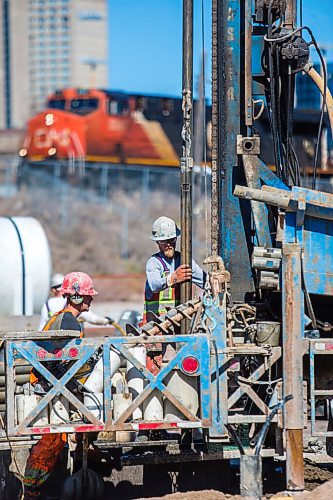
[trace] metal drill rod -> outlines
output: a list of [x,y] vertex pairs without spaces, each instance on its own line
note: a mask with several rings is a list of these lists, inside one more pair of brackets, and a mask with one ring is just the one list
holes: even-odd
[[[183,0],[183,62],[182,95],[183,125],[181,134],[182,142],[182,156],[180,164],[181,170],[180,186],[181,206],[181,263],[192,266],[192,174],[193,160],[191,155],[192,149],[192,138],[193,80],[193,0]],[[181,303],[189,301],[192,295],[192,281],[181,284]],[[182,322],[181,332],[185,334],[189,327],[189,321]]]
[[160,333],[168,331],[169,335],[173,326],[179,324],[181,325],[185,322],[184,319],[190,321],[188,318],[192,316],[199,310],[201,303],[201,299],[196,299],[187,304],[184,304],[173,310],[169,312],[161,323],[157,324],[153,322],[150,322],[142,328],[142,333],[152,336],[162,334]]
[[[219,236],[220,232],[219,221],[220,216],[219,199],[219,183],[220,185],[219,172],[217,159],[218,137],[218,79],[219,81],[218,72],[219,59],[218,50],[218,0],[212,0],[212,55],[212,73],[211,77],[212,81],[212,118],[211,122],[212,126],[211,133],[211,208],[211,252],[213,256],[219,255],[220,251],[219,244]],[[215,271],[217,269],[216,264],[211,268]]]
[[277,206],[283,209],[287,209],[289,205],[291,197],[291,192],[281,190],[267,191],[259,189],[251,188],[244,186],[236,185],[234,191],[234,196],[250,200],[254,200],[266,203],[272,205]]
[[286,5],[285,20],[284,25],[286,28],[293,29],[296,27],[297,9],[297,0],[287,0]]

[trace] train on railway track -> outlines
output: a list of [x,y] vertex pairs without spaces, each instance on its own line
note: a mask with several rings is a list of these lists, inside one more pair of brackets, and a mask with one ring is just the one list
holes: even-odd
[[182,118],[181,99],[160,96],[132,95],[122,92],[115,92],[107,90],[69,88],[56,91],[47,98],[45,109],[29,120],[25,137],[19,153],[21,158],[33,163],[55,159],[64,161],[73,159],[99,163],[149,165],[175,167],[179,166],[181,122]]
[[[100,89],[67,88],[57,90],[47,97],[45,108],[28,121],[25,135],[19,151],[21,164],[42,165],[58,162],[65,163],[82,162],[96,164],[114,164],[156,167],[178,167],[181,154],[182,105],[180,98],[154,95],[132,94]],[[294,116],[294,147],[302,167],[302,172],[305,177],[313,170],[314,147],[316,140],[319,110],[308,110],[296,109]],[[199,148],[199,158],[194,154],[195,165],[204,165],[204,155],[208,166],[211,161],[211,107],[207,102],[204,111],[199,99],[194,101],[194,141],[206,142],[206,150],[203,156],[203,147]],[[274,171],[273,145],[270,130],[269,118],[265,110],[256,122],[256,128],[263,138],[261,155],[264,162]],[[318,175],[331,175],[333,165],[328,164],[325,171],[318,170]]]

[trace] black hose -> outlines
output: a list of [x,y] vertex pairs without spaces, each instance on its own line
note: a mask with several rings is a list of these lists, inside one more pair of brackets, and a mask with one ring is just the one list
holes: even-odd
[[[287,40],[293,37],[295,34],[306,30],[310,36],[311,42],[314,46],[320,60],[323,71],[324,78],[324,86],[323,99],[321,108],[320,121],[319,120],[317,139],[313,168],[313,177],[312,188],[315,189],[316,187],[316,181],[317,167],[319,151],[320,142],[323,126],[323,121],[326,104],[327,84],[327,72],[324,59],[316,40],[311,29],[307,26],[302,26],[294,30],[286,35],[280,37],[276,37],[272,38],[272,26],[268,26],[268,37],[264,37],[265,41],[269,43],[271,48],[277,46],[275,45],[279,43]],[[272,17],[271,11],[271,7],[273,0],[271,0],[269,5],[268,14],[270,22]],[[271,54],[271,51],[268,53]]]
[[99,401],[97,397],[90,391],[85,394],[85,396],[89,398],[95,403],[96,407],[97,408],[99,413],[97,419],[100,420],[102,414],[102,410],[101,406],[102,406]]
[[281,117],[281,113],[280,90],[280,70],[279,72],[280,59],[279,61],[280,56],[279,51],[277,47],[275,47],[275,59],[276,79],[275,92],[278,97],[276,101],[277,116],[278,134],[278,143],[279,153],[281,164],[281,168],[283,172],[286,172],[286,162],[284,156],[283,146],[282,141],[282,125],[283,121]]
[[[273,64],[273,54],[275,47],[272,43],[268,47],[268,61],[270,93],[271,125],[272,123],[273,148],[276,167],[276,172],[279,178],[282,177],[280,156],[278,152],[279,139],[278,138],[278,126],[276,112],[276,106],[275,83],[274,71]],[[274,0],[270,0],[268,11],[268,34],[269,38],[272,38],[273,23],[272,20],[272,8]]]
[[52,409],[58,418],[63,421],[63,422],[67,424],[71,424],[72,422],[66,419],[59,414],[54,405],[52,408]]
[[219,361],[217,345],[215,340],[212,340],[212,342],[214,350],[215,357],[216,373],[216,402],[217,412],[216,419],[219,423],[220,419],[220,400],[219,381]]
[[285,403],[292,399],[293,399],[293,395],[289,395],[284,398],[276,405],[270,410],[272,410],[262,427],[258,435],[258,437],[254,455],[259,455],[261,450],[261,448],[265,440],[269,427],[270,424],[272,420],[278,411],[283,407]]
[[[292,104],[291,100],[292,94],[292,87],[291,70],[291,66],[292,65],[288,64],[288,72],[287,95],[287,112],[286,135],[286,180],[288,184],[289,174],[291,169],[290,154],[290,146],[292,130],[292,121],[291,112]],[[295,180],[295,175],[294,178]]]
[[236,443],[239,449],[241,455],[245,455],[245,451],[243,447],[242,443],[236,431],[231,424],[225,424],[225,426],[229,433],[232,437]]

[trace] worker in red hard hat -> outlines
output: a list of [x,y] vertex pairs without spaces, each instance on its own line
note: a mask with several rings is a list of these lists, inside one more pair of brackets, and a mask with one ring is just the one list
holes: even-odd
[[[51,278],[51,284],[50,288],[51,296],[42,306],[38,330],[42,330],[51,317],[57,312],[64,309],[67,300],[63,293],[61,288],[65,277],[59,273],[54,273]],[[87,311],[83,311],[78,318],[80,323],[81,329],[83,329],[83,323],[86,322],[95,325],[114,325],[117,329],[118,325],[115,323],[114,319],[108,316],[99,316],[90,309]]]
[[[46,324],[42,331],[53,330],[72,330],[81,331],[80,325],[77,318],[82,312],[89,310],[92,301],[97,292],[94,288],[92,278],[87,274],[83,272],[71,272],[65,276],[60,289],[63,295],[66,299],[65,307],[60,311],[54,314]],[[43,486],[53,470],[62,452],[67,441],[67,434],[44,434],[40,440],[32,447],[26,466],[24,480],[24,484],[25,490],[24,499],[28,499],[37,498],[41,496]],[[38,373],[35,381],[38,383]]]
[[65,308],[54,314],[42,330],[56,330],[61,329],[80,330],[80,326],[77,317],[82,313],[88,311],[93,300],[93,296],[97,295],[97,292],[94,290],[92,278],[88,274],[81,272],[71,272],[65,276],[59,291],[66,300]]

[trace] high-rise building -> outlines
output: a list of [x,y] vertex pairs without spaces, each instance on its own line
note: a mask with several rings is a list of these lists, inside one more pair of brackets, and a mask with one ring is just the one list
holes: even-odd
[[88,88],[92,87],[103,88],[107,87],[107,46],[107,0],[35,0],[0,0],[1,13],[0,18],[0,99],[3,104],[0,108],[0,128],[23,128],[28,118],[43,108],[47,95],[57,89],[70,86]]

